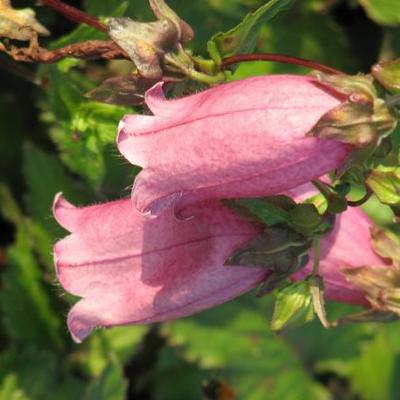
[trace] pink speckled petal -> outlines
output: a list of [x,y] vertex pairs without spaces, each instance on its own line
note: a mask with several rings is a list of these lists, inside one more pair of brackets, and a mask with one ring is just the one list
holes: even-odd
[[171,210],[155,219],[144,217],[133,208],[129,200],[123,200],[82,208],[75,208],[58,195],[54,207],[57,219],[67,226],[68,222],[63,219],[66,203],[74,228],[74,233],[58,242],[54,248],[57,276],[62,286],[71,293],[84,297],[72,309],[68,319],[69,327],[74,338],[79,341],[86,337],[94,327],[153,322],[182,317],[226,301],[256,286],[268,274],[264,268],[223,267],[224,260],[234,251],[256,235],[255,229],[226,208],[215,202],[200,204],[188,211],[192,218],[183,220],[176,219]]
[[216,198],[253,197],[276,194],[314,179],[339,166],[349,154],[350,146],[341,143],[304,136],[325,113],[340,104],[340,100],[316,84],[315,79],[305,76],[276,75],[251,78],[218,86],[196,94],[175,100],[166,100],[163,96],[160,83],[146,93],[146,101],[155,116],[131,115],[125,117],[120,125],[118,139],[119,150],[131,163],[145,167],[135,181],[132,197],[138,211],[159,214],[173,202],[180,208],[199,201]]

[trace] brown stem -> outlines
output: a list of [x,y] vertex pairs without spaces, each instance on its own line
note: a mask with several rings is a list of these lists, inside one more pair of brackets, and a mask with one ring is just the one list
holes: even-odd
[[62,14],[69,19],[79,24],[82,23],[90,26],[98,30],[103,32],[107,32],[107,27],[95,18],[76,8],[64,3],[60,0],[41,0],[41,3],[53,9]]
[[45,63],[53,63],[67,57],[73,57],[83,59],[104,59],[108,60],[115,59],[129,59],[125,52],[115,43],[113,41],[93,40],[83,42],[74,44],[56,50],[50,51],[40,47],[32,48],[13,48],[9,51],[0,42],[0,50],[9,54],[15,61]]
[[237,63],[249,61],[269,61],[290,64],[301,66],[319,71],[330,74],[344,74],[344,72],[338,70],[323,64],[309,60],[304,59],[280,54],[262,53],[257,53],[255,54],[242,54],[224,58],[221,67],[225,69],[229,66]]

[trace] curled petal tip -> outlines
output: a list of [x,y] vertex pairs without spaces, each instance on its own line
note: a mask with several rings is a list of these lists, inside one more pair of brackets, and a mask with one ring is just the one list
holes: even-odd
[[57,193],[53,202],[52,211],[55,218],[59,224],[67,230],[72,231],[71,220],[70,216],[72,212],[77,208],[70,203],[63,197],[63,192]]
[[81,343],[84,339],[90,335],[94,328],[95,327],[87,322],[83,316],[79,315],[79,312],[76,310],[80,302],[78,302],[76,306],[72,308],[68,316],[67,325],[71,335],[72,339],[77,343]]

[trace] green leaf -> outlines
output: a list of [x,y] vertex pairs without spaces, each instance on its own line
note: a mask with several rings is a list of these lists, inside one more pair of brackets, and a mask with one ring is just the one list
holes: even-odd
[[0,212],[9,218],[14,218],[14,223],[18,223],[15,243],[6,251],[7,266],[2,275],[2,283],[3,287],[0,293],[0,304],[4,325],[8,336],[18,343],[30,343],[38,347],[59,350],[62,345],[60,331],[60,321],[54,313],[50,302],[51,300],[42,280],[42,271],[37,263],[32,251],[33,244],[29,229],[29,222],[25,220],[11,196],[5,197],[6,191],[3,187],[0,193]]
[[71,178],[66,172],[62,165],[55,156],[50,156],[28,141],[24,146],[24,158],[23,169],[27,185],[28,192],[25,198],[26,204],[31,216],[37,219],[46,229],[49,233],[60,232],[55,229],[56,224],[51,214],[51,209],[55,194],[61,191],[71,202],[82,202],[86,201],[93,196],[85,185]]
[[188,362],[180,356],[178,351],[170,347],[163,347],[159,355],[157,363],[153,371],[149,371],[150,377],[151,390],[154,400],[175,400],[179,399],[192,400],[197,400],[202,398],[202,386],[204,378],[204,372],[199,369],[195,363]]
[[270,202],[268,198],[264,199],[243,199],[235,200],[235,203],[247,209],[258,218],[266,225],[271,226],[282,223],[284,224],[290,223],[290,214],[278,204],[276,204],[272,198]]
[[97,0],[85,0],[84,4],[87,12],[92,15],[103,17],[120,17],[125,15],[127,10],[129,6],[129,1],[111,0],[98,2]]
[[124,377],[123,372],[122,366],[117,360],[113,359],[110,362],[103,371],[99,379],[94,382],[90,387],[84,400],[125,400],[126,397],[127,383]]
[[359,2],[365,9],[369,17],[379,24],[393,26],[400,25],[400,2],[397,0],[359,0]]
[[286,326],[289,322],[289,321],[301,319],[307,322],[311,320],[314,314],[310,289],[308,282],[309,281],[303,280],[277,290],[275,303],[271,326],[272,330],[280,330]]
[[[346,363],[352,360],[358,356],[362,348],[368,346],[372,337],[371,324],[352,324],[342,325],[336,328],[323,329],[319,321],[315,318],[311,323],[293,327],[291,326],[282,331],[282,335],[295,349],[301,349],[301,357],[305,364],[313,366],[314,370],[321,372],[339,372],[345,367]],[[353,306],[331,302],[327,304],[327,312],[332,320],[361,310]]]
[[366,181],[367,184],[374,193],[383,204],[395,205],[400,203],[400,167],[391,167],[379,166],[371,172]]
[[99,330],[93,333],[87,340],[87,351],[84,358],[84,369],[92,376],[99,376],[110,361],[110,357],[116,357],[122,363],[127,362],[134,354],[137,350],[137,347],[140,343],[148,329],[146,326],[131,326],[127,327],[118,327],[108,330]]
[[[17,348],[10,348],[2,354],[2,362],[0,366],[0,395],[2,389],[12,377],[11,381],[15,383],[14,387],[17,389],[17,393],[22,393],[28,397],[21,397],[21,400],[29,399],[32,400],[59,400],[82,399],[84,386],[84,382],[74,377],[70,376],[57,360],[54,353],[45,350],[41,351],[36,350],[30,346],[28,341],[24,345]],[[0,397],[2,399],[9,399],[9,397]]]
[[[126,113],[133,112],[129,108],[87,101],[84,97],[85,93],[93,88],[93,84],[81,75],[71,71],[67,74],[61,71],[59,65],[49,67],[50,93],[50,109],[43,113],[43,119],[51,124],[50,135],[60,150],[62,161],[74,172],[88,180],[96,190],[102,185],[104,190],[114,193],[114,189],[124,187],[131,183],[132,176],[127,172],[125,167],[116,157],[115,145],[118,123]],[[129,168],[132,174],[137,173],[138,169]]]
[[[358,71],[354,55],[350,48],[343,28],[328,14],[323,14],[311,9],[309,1],[298,1],[288,12],[282,13],[272,20],[262,29],[256,52],[278,53],[292,55],[320,62],[346,72]],[[242,79],[249,76],[277,73],[309,73],[309,69],[287,64],[268,62],[251,62],[240,64],[234,75],[233,79]]]
[[344,376],[349,379],[355,392],[359,394],[363,400],[374,400],[378,399],[395,400],[400,397],[400,384],[398,378],[400,371],[400,354],[398,342],[398,331],[400,326],[398,322],[395,324],[376,326],[376,334],[372,341],[365,345],[360,352],[359,356],[345,364],[341,371]]
[[1,380],[0,385],[0,398],[10,400],[30,400],[28,396],[19,388],[16,373],[10,373]]
[[252,300],[248,305],[243,302],[233,301],[222,306],[202,313],[197,316],[167,324],[162,328],[168,336],[171,344],[181,347],[183,354],[188,361],[197,362],[200,367],[207,369],[218,369],[219,375],[226,379],[233,388],[238,399],[255,400],[264,400],[267,396],[269,400],[281,399],[290,400],[306,399],[313,400],[330,399],[325,389],[311,379],[293,349],[269,330],[261,300],[256,305]]
[[265,23],[281,11],[288,8],[293,4],[294,0],[271,0],[254,12],[247,15],[241,23],[232,29],[224,33],[218,33],[211,38],[207,45],[210,56],[219,65],[224,58],[238,54],[251,53],[254,49],[261,29]]

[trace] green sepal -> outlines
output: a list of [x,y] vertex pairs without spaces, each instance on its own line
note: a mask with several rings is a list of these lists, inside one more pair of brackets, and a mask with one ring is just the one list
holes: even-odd
[[295,202],[287,196],[279,195],[280,196],[251,199],[242,199],[227,201],[224,203],[237,210],[244,209],[264,224],[270,226],[283,223],[284,224],[289,224],[291,220],[290,213],[287,211],[297,206]]
[[263,266],[272,272],[262,284],[257,294],[258,298],[281,286],[289,277],[307,264],[308,260],[308,254],[312,244],[312,239],[306,237],[286,227],[280,225],[278,226],[265,228],[264,232],[249,242],[243,247],[237,251],[227,259],[224,265],[229,266],[239,266],[258,267]]
[[345,75],[329,75],[318,72],[317,76],[321,83],[329,88],[338,92],[338,94],[343,96],[343,100],[342,104],[331,110],[321,117],[321,118],[308,134],[310,136],[336,140],[344,143],[353,145],[357,149],[363,148],[373,145],[377,147],[383,139],[389,135],[397,126],[397,121],[395,117],[385,104],[384,100],[378,98],[377,92],[374,85],[372,77],[368,75],[349,76]]
[[314,312],[310,288],[308,281],[304,280],[286,286],[276,291],[275,296],[275,302],[271,325],[271,330],[279,331],[291,323],[298,322],[306,322],[311,321],[314,317]]
[[341,75],[328,74],[320,72],[313,72],[312,74],[317,78],[322,85],[332,90],[332,89],[345,98],[350,97],[350,100],[355,103],[366,103],[370,102],[377,97],[377,92],[374,83],[373,78],[369,75],[360,74],[356,75],[349,75],[339,74]]
[[316,207],[312,204],[299,204],[290,211],[290,218],[291,226],[297,231],[302,233],[311,235],[317,230],[321,223],[321,216]]
[[366,181],[366,183],[369,187],[383,204],[394,205],[400,204],[400,167],[385,166],[381,165],[376,168],[372,170]]
[[388,91],[393,94],[400,94],[400,58],[394,60],[383,62],[378,63],[372,67],[372,74],[375,79]]

